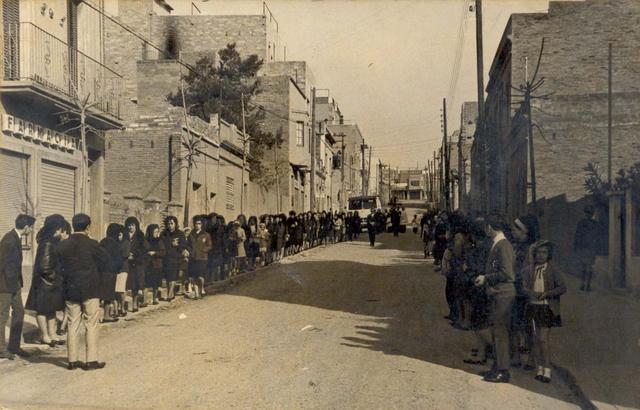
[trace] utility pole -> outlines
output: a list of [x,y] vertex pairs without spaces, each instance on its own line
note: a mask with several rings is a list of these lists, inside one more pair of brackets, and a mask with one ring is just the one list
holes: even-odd
[[612,180],[612,44],[613,43],[609,42],[608,47],[608,175],[608,180],[609,188],[611,188]]
[[316,167],[316,163],[315,142],[316,138],[315,121],[315,98],[316,90],[314,86],[311,91],[311,124],[312,124],[310,137],[311,159],[310,197],[310,210],[315,212],[316,201],[315,184],[316,174],[315,176]]
[[[533,139],[533,126],[531,106],[531,84],[527,77],[526,81],[527,87],[525,93],[525,98],[524,102],[526,110],[528,135],[529,155],[531,182],[531,199],[534,210],[537,208],[537,189],[535,167],[534,142]],[[537,214],[535,210],[533,214]]]
[[371,172],[371,165],[372,149],[373,148],[369,147],[369,156],[368,171],[366,188],[365,195],[368,195],[369,193],[369,188]]
[[[463,130],[464,124],[463,109],[461,109],[460,116],[460,129],[458,143],[458,204],[460,209],[464,209],[463,202],[464,194],[466,190],[465,175],[464,170],[463,145]],[[461,107],[464,108],[464,106]]]
[[476,27],[476,52],[477,74],[478,117],[477,131],[476,132],[479,137],[481,150],[482,150],[484,159],[484,174],[485,190],[484,194],[486,198],[485,205],[485,210],[488,210],[490,201],[489,163],[488,150],[488,144],[486,140],[485,129],[484,91],[483,47],[482,9],[482,0],[475,0]]
[[365,143],[364,138],[363,141],[361,145],[361,158],[362,156],[361,164],[362,162],[361,169],[361,181],[362,185],[361,190],[361,194],[362,196],[366,195],[366,191],[365,186],[366,186],[365,182],[365,150],[367,147]]
[[391,195],[391,166],[389,162],[388,167],[388,205],[389,203],[390,205],[392,196]]
[[449,148],[450,150],[447,134],[447,121],[446,102],[446,98],[443,98],[443,145],[444,167],[444,192],[445,208],[448,212],[451,210],[450,198],[450,157]]
[[244,210],[245,182],[246,155],[246,147],[247,143],[246,128],[245,112],[244,103],[244,94],[241,94],[241,104],[242,116],[243,148],[243,159],[242,163],[241,184],[241,196],[240,200],[241,202],[240,206],[241,214],[244,214]]

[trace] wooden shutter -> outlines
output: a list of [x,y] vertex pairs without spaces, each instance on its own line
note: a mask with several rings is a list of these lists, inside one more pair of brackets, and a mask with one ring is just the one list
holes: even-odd
[[15,227],[15,219],[18,214],[26,212],[30,210],[27,199],[29,178],[28,177],[28,157],[20,154],[15,154],[8,151],[0,150],[0,196],[2,200],[0,204],[0,235],[5,233]]
[[61,165],[43,160],[41,168],[40,179],[40,198],[39,202],[40,208],[40,214],[43,220],[47,216],[53,214],[60,214],[70,221],[75,212],[75,187],[75,170],[74,168]]

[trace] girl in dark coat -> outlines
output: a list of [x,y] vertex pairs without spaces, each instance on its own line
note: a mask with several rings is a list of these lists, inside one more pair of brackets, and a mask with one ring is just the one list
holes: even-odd
[[116,223],[111,223],[107,228],[106,237],[99,243],[109,256],[110,263],[108,269],[105,269],[102,274],[102,287],[101,298],[103,301],[103,307],[104,311],[103,322],[115,322],[118,320],[116,312],[116,308],[114,302],[116,298],[116,282],[117,274],[122,271],[123,264],[128,255],[123,252],[122,239],[123,235],[123,227]]
[[277,217],[276,236],[276,243],[277,257],[280,261],[284,256],[285,248],[287,233],[286,220],[285,222],[286,217],[282,214]]
[[35,261],[33,267],[33,278],[25,309],[36,311],[36,318],[41,337],[41,342],[52,347],[64,343],[56,337],[56,311],[64,310],[64,304],[60,261],[56,250],[65,222],[64,217],[58,214],[54,214],[45,218],[44,225],[37,234],[36,238],[38,245]]
[[130,217],[125,220],[125,240],[129,242],[128,266],[129,270],[127,280],[127,289],[131,291],[132,299],[132,311],[137,312],[140,307],[147,307],[145,303],[140,304],[140,292],[145,290],[145,280],[146,242],[143,234],[140,230],[140,224],[136,217]]
[[212,233],[212,250],[211,252],[213,260],[212,264],[214,269],[213,273],[215,282],[226,278],[225,263],[224,257],[225,255],[225,218],[221,215],[216,215],[215,224]]
[[164,242],[160,236],[160,227],[156,224],[152,224],[147,227],[146,233],[147,251],[146,276],[145,274],[146,287],[152,289],[152,301],[153,305],[158,305],[158,291],[161,285],[163,276],[163,266],[166,253]]
[[260,254],[260,238],[257,237],[258,227],[258,220],[256,216],[252,216],[248,219],[247,230],[247,254],[249,267],[249,270],[255,270],[256,266],[256,261]]
[[182,260],[186,255],[187,242],[183,232],[178,227],[178,221],[176,217],[172,216],[167,216],[164,221],[164,230],[161,236],[165,249],[165,256],[163,262],[164,277],[167,287],[167,294],[166,301],[172,301],[175,297],[175,293],[176,281],[181,278],[180,271]]

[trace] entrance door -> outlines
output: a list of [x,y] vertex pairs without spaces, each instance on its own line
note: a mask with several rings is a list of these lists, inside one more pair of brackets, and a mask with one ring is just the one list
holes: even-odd
[[41,167],[40,182],[40,204],[41,216],[43,219],[47,216],[53,214],[59,214],[63,216],[70,222],[75,212],[76,198],[76,187],[75,168],[43,160]]

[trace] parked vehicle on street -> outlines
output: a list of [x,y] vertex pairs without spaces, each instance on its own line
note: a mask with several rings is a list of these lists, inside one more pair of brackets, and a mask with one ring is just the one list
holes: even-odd
[[361,224],[363,231],[366,230],[366,219],[370,212],[374,209],[381,209],[382,207],[381,202],[379,196],[375,195],[369,196],[361,196],[349,197],[347,207],[347,212],[355,212],[357,211],[361,220]]

